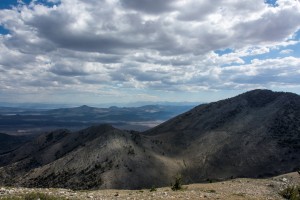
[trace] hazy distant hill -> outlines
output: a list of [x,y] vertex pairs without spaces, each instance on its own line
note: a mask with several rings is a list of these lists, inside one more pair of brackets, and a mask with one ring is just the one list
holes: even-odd
[[122,131],[107,125],[96,126],[74,133],[63,130],[46,134],[10,153],[0,155],[0,184],[46,187],[65,187],[81,189],[92,188],[136,188],[169,185],[175,175],[179,173],[183,175],[185,181],[189,183],[206,181],[213,179],[227,179],[235,177],[262,177],[280,174],[300,169],[300,96],[290,93],[273,92],[266,90],[254,90],[226,100],[199,106],[156,127],[143,133]]
[[147,105],[149,106],[135,107],[120,107],[100,108],[85,106],[47,110],[38,110],[15,108],[0,108],[0,131],[5,132],[10,132],[22,134],[22,133],[41,132],[44,130],[51,130],[59,128],[68,128],[77,130],[101,123],[108,123],[121,129],[138,130],[145,130],[186,111],[194,107],[190,105],[180,106]]
[[168,119],[176,114],[184,112],[192,108],[194,106],[170,106],[152,105],[148,105],[140,107],[115,107],[115,106],[107,108],[100,108],[90,107],[85,105],[80,107],[59,109],[49,110],[40,114],[45,114],[51,116],[55,116],[55,118],[63,119],[67,119],[69,118],[74,120],[78,119],[79,120],[92,120],[113,121],[111,122],[118,121],[137,121],[160,120],[164,120]]

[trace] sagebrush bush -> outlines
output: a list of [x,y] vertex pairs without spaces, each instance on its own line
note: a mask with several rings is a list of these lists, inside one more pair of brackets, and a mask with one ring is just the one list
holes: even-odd
[[178,175],[175,177],[175,181],[173,185],[172,183],[171,189],[174,191],[181,190],[182,188],[182,176],[181,175]]
[[150,189],[150,193],[151,192],[157,191],[156,187],[154,186],[153,185]]
[[293,200],[300,200],[300,186],[290,186],[280,192],[280,195],[286,199]]

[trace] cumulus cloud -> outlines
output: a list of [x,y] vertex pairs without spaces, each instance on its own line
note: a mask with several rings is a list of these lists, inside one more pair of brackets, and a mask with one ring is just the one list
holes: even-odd
[[300,58],[290,57],[284,57],[286,58],[281,58],[261,60],[256,60],[258,59],[253,60],[251,64],[249,64],[242,66],[231,66],[223,68],[221,75],[224,79],[227,76],[228,82],[232,82],[238,84],[246,84],[248,85],[253,84],[257,84],[263,86],[269,86],[275,84],[284,85],[299,85],[300,83],[299,77],[300,73],[299,66],[300,62]]
[[138,11],[140,11],[151,14],[158,14],[169,11],[172,9],[172,5],[173,1],[171,0],[163,0],[165,1],[157,0],[124,0],[119,2],[126,8],[129,8]]
[[[216,1],[194,0],[177,1],[169,0],[162,1],[144,0],[47,0],[47,4],[40,1],[32,1],[29,5],[22,3],[10,9],[0,9],[0,24],[10,33],[0,36],[0,49],[1,91],[14,91],[18,90],[29,91],[42,91],[46,87],[54,92],[58,89],[95,92],[105,89],[110,94],[115,95],[123,90],[182,91],[198,92],[204,90],[214,90],[251,88],[260,86],[265,87],[276,84],[300,85],[294,76],[298,75],[299,58],[295,57],[272,58],[264,59],[260,58],[251,62],[245,60],[247,56],[256,56],[269,54],[273,49],[281,48],[280,56],[286,56],[291,53],[290,48],[294,45],[300,45],[294,34],[300,29],[300,1],[278,0],[276,6],[270,6],[262,0],[249,1],[243,0]],[[231,52],[220,55],[214,52],[230,48]]]
[[293,50],[291,49],[284,49],[286,50],[282,50],[281,49],[280,54],[289,54],[293,52]]

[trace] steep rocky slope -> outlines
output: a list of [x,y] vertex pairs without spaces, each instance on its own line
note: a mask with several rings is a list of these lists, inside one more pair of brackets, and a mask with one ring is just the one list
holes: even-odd
[[255,90],[243,94],[236,97],[197,107],[151,130],[144,133],[168,142],[169,146],[163,147],[174,152],[174,156],[184,159],[185,167],[182,172],[190,182],[196,182],[208,179],[224,179],[232,177],[263,177],[291,171],[299,169],[300,163],[300,96],[290,93],[273,92],[268,90]]
[[255,90],[240,95],[236,97],[197,107],[150,130],[142,133],[122,131],[107,125],[96,126],[74,133],[62,130],[46,134],[12,152],[0,155],[0,184],[36,187],[59,187],[80,189],[103,188],[140,188],[169,185],[176,174],[182,174],[186,183],[191,183],[240,177],[264,177],[299,170],[300,166],[300,98],[297,94],[275,92],[264,90]]
[[157,147],[157,142],[146,136],[141,135],[134,131],[130,132],[123,131],[116,129],[109,125],[98,125],[78,132],[72,133],[65,130],[60,130],[43,135],[13,152],[0,155],[0,165],[3,166],[0,170],[0,184],[9,185],[23,185],[33,187],[59,187],[80,189],[103,188],[132,188],[149,187],[149,185],[155,185],[159,186],[166,185],[173,175],[179,170],[173,159],[164,156],[162,151]]

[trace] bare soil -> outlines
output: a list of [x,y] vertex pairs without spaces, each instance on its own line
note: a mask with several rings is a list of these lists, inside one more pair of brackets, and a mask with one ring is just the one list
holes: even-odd
[[182,190],[176,191],[172,191],[170,187],[157,188],[156,191],[150,192],[150,189],[136,190],[107,190],[85,191],[76,191],[65,189],[43,188],[44,189],[34,188],[12,188],[2,187],[0,190],[0,200],[9,197],[19,197],[32,192],[39,193],[43,193],[57,197],[68,199],[80,200],[89,199],[101,200],[102,199],[126,199],[130,200],[163,199],[223,199],[238,200],[242,199],[257,200],[263,199],[268,200],[284,199],[278,193],[289,186],[300,185],[300,174],[296,172],[275,177],[266,179],[250,179],[246,178],[229,180],[221,182],[211,183],[184,185]]

